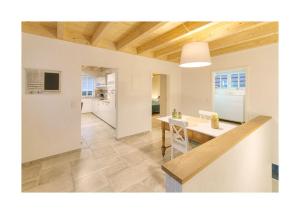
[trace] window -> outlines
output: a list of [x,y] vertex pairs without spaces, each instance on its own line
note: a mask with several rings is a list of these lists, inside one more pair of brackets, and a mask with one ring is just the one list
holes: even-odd
[[90,76],[81,76],[81,86],[82,96],[93,96],[94,94],[94,78]]
[[239,77],[238,73],[232,73],[231,76],[231,88],[238,88],[238,84],[239,80],[238,82],[238,75]]
[[235,71],[231,72],[225,72],[215,73],[215,84],[214,84],[216,89],[244,89],[246,85],[246,75],[244,71]]
[[228,84],[227,83],[227,78],[228,80],[227,74],[222,74],[221,77],[221,88],[227,88]]
[[246,73],[242,72],[240,73],[239,74],[239,87],[241,88],[245,88],[246,84],[245,83],[246,79],[245,81],[245,74]]
[[219,75],[215,75],[215,88],[220,88],[221,78],[221,76]]

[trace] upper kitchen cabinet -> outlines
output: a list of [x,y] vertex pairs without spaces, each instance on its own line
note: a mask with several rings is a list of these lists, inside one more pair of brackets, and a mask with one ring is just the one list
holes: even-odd
[[96,78],[95,83],[95,87],[97,88],[106,87],[106,80],[105,76],[100,76]]

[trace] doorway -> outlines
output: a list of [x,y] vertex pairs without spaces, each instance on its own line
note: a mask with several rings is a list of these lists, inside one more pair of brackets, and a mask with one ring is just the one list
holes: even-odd
[[104,139],[108,140],[116,137],[117,120],[116,95],[117,89],[116,85],[117,81],[117,74],[116,69],[110,68],[91,66],[82,66],[81,79],[81,131],[82,141],[88,144],[93,140]]
[[166,116],[167,114],[167,75],[163,74],[153,73],[152,76],[152,80],[151,105],[152,123],[152,127],[155,127],[160,125],[156,119],[155,118],[162,116]]

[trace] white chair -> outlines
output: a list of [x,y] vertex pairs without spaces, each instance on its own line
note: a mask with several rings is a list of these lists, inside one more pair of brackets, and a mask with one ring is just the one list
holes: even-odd
[[211,116],[217,114],[216,112],[204,111],[205,110],[200,110],[198,111],[200,118],[206,119],[210,120],[208,119],[211,119]]
[[173,149],[175,149],[183,153],[186,153],[188,150],[189,141],[188,140],[187,130],[188,122],[186,121],[175,119],[169,118],[169,123],[171,135],[171,159],[173,159]]

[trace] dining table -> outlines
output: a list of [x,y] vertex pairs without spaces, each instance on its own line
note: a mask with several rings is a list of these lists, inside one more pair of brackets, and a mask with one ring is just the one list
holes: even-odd
[[[185,115],[182,115],[182,118],[178,120],[183,120],[188,122],[188,126],[186,128],[189,141],[192,141],[197,143],[202,144],[212,139],[221,135],[238,126],[238,124],[234,123],[219,121],[219,128],[216,129],[211,127],[211,123],[209,119],[206,119],[198,117]],[[164,116],[162,117],[156,118],[161,122],[162,140],[162,144],[161,148],[163,157],[165,154],[166,149],[172,145],[166,145],[166,131],[170,131],[169,122],[169,118],[171,118],[171,116]]]

